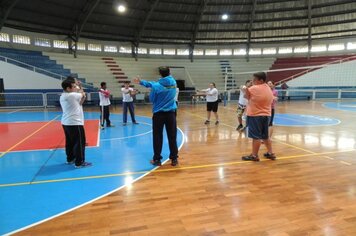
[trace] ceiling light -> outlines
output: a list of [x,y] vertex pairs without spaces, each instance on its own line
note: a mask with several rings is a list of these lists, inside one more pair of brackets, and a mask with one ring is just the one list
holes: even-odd
[[226,14],[224,14],[221,16],[222,20],[226,20],[230,17]]
[[126,6],[121,4],[117,6],[117,9],[119,13],[124,13],[126,10]]

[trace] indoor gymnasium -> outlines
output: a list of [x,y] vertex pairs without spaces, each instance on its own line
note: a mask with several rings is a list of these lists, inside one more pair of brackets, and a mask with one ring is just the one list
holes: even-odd
[[253,236],[356,235],[356,128],[354,122],[356,115],[356,0],[66,0],[0,0],[0,235],[96,235],[139,236],[230,235]]

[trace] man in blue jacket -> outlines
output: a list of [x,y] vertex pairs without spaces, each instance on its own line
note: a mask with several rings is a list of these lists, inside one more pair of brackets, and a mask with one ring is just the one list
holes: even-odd
[[151,160],[151,163],[156,166],[160,166],[162,157],[161,154],[163,142],[163,129],[165,125],[169,144],[171,164],[172,166],[176,166],[178,163],[178,150],[176,138],[177,136],[177,131],[176,116],[175,114],[177,107],[175,100],[176,90],[177,85],[175,80],[170,74],[170,69],[167,67],[159,67],[159,73],[161,77],[157,82],[153,81],[148,81],[142,80],[138,77],[134,78],[134,82],[143,86],[151,89],[149,97],[153,105],[152,109],[153,113],[152,124],[153,122],[153,145],[154,153],[153,160]]

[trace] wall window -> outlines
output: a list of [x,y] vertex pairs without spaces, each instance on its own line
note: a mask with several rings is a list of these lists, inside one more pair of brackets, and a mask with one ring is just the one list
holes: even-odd
[[293,48],[291,47],[280,47],[278,50],[278,54],[284,54],[293,53]]
[[132,53],[132,51],[131,47],[126,47],[122,46],[119,48],[119,52],[122,53]]
[[246,49],[234,49],[234,55],[246,55]]
[[220,55],[227,56],[233,55],[232,54],[232,49],[220,49]]
[[112,52],[116,53],[118,51],[116,46],[105,45],[104,47],[104,51],[107,52]]
[[176,50],[174,49],[164,49],[163,52],[164,55],[175,55],[176,54]]
[[327,46],[325,45],[313,45],[311,49],[311,52],[323,52],[327,51]]
[[78,42],[77,45],[77,50],[86,50],[86,47],[85,43],[82,43]]
[[356,49],[356,43],[354,42],[348,42],[347,45],[347,49],[349,50]]
[[249,51],[249,55],[261,55],[262,51],[261,48],[251,48]]
[[35,40],[34,44],[37,46],[47,47],[51,47],[51,41],[50,39],[42,38],[35,38]]
[[162,53],[162,49],[160,48],[150,48],[149,50],[149,54],[156,55],[161,55]]
[[9,34],[5,33],[0,33],[0,41],[5,42],[10,42],[10,39]]
[[88,44],[88,51],[97,51],[98,52],[102,51],[101,45],[99,44]]
[[345,44],[330,44],[328,47],[328,51],[335,51],[344,50],[345,48]]
[[308,46],[298,46],[294,48],[294,53],[304,53],[308,52]]
[[206,49],[205,51],[205,55],[212,56],[218,55],[217,54],[217,49]]
[[138,54],[147,54],[147,50],[148,52],[147,48],[138,48],[138,52],[137,50]]
[[13,35],[13,41],[14,43],[23,44],[27,44],[27,45],[31,44],[30,37],[21,35]]
[[189,55],[189,49],[177,49],[177,55]]
[[269,55],[276,54],[277,51],[276,48],[264,48],[263,51],[264,56],[265,55]]
[[68,41],[58,40],[54,40],[53,43],[53,47],[55,48],[59,48],[68,49],[69,46]]
[[202,49],[196,49],[193,51],[193,55],[198,56],[204,55],[204,50]]

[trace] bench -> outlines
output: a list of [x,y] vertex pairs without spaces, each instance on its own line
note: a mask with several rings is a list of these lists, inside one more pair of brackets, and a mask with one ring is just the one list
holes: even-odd
[[282,95],[280,96],[278,96],[278,100],[283,100],[281,101],[285,100],[298,99],[305,99],[310,100],[311,98],[311,96],[307,95],[284,95],[284,96]]

